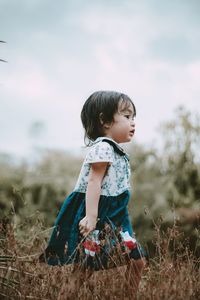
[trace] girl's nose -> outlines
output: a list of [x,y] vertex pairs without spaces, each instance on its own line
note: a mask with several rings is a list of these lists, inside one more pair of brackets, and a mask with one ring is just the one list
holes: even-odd
[[135,119],[132,119],[131,121],[131,125],[134,126],[135,126]]

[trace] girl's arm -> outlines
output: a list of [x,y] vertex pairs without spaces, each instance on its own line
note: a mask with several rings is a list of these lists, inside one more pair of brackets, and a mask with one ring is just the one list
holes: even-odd
[[88,179],[88,183],[86,193],[86,215],[79,223],[80,232],[85,236],[91,231],[95,229],[98,215],[98,205],[101,192],[101,187],[102,181],[106,171],[108,164],[108,162],[99,162],[97,163],[92,163],[91,166],[89,175]]

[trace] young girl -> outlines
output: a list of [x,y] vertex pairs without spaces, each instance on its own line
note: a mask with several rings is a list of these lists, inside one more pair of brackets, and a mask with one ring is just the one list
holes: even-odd
[[[63,204],[55,222],[55,226],[49,242],[44,254],[40,258],[41,261],[45,259],[50,265],[60,265],[73,263],[82,267],[82,271],[89,269],[94,270],[104,269],[116,266],[123,260],[128,264],[126,274],[127,284],[131,285],[133,293],[135,295],[141,278],[141,274],[145,264],[144,252],[140,245],[135,238],[130,221],[127,207],[130,196],[130,169],[128,156],[124,151],[119,144],[131,141],[134,135],[136,110],[132,100],[126,95],[121,93],[109,91],[99,91],[93,93],[87,100],[82,108],[81,117],[82,123],[85,130],[85,140],[90,148],[83,163],[76,185],[72,193],[68,196]],[[74,281],[74,290],[78,290],[78,283]],[[121,251],[119,260],[119,244]],[[115,256],[115,259],[108,259]]]

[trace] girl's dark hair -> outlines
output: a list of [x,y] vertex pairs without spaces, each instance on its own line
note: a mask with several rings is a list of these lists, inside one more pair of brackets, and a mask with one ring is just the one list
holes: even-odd
[[[97,91],[92,94],[86,101],[83,106],[81,113],[81,118],[83,126],[85,130],[85,135],[84,139],[87,146],[91,145],[91,141],[93,141],[97,138],[104,135],[103,127],[102,122],[103,124],[108,123],[112,123],[114,115],[119,109],[119,102],[121,107],[124,111],[131,103],[132,107],[133,105],[134,115],[136,115],[136,109],[134,104],[130,98],[125,94],[113,91]],[[88,143],[85,141],[88,140]]]

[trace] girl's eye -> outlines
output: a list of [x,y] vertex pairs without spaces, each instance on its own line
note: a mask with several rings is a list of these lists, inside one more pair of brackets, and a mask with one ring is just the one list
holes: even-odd
[[126,115],[124,116],[128,119],[132,119],[134,121],[135,120],[135,116],[130,115]]

